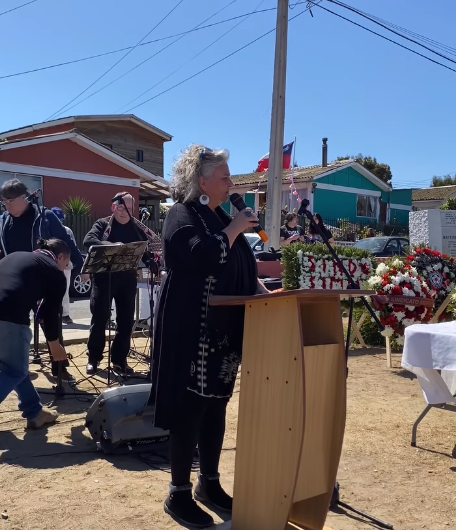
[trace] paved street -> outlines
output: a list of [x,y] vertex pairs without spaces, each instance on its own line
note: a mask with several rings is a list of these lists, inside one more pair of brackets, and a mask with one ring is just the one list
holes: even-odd
[[91,318],[89,303],[89,299],[84,299],[76,298],[71,300],[70,309],[70,315],[73,320],[78,320],[82,319]]

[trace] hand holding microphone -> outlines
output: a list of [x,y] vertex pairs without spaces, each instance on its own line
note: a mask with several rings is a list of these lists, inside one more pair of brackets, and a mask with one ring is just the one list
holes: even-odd
[[[234,192],[230,197],[230,201],[241,213],[246,210],[252,212],[252,216],[251,219],[255,219],[256,223],[255,225],[251,224],[246,226],[242,231],[248,228],[253,228],[258,234],[264,243],[267,243],[269,240],[269,238],[262,227],[259,225],[257,216],[254,214],[250,208],[248,208],[240,194]],[[233,221],[240,215],[238,214]]]

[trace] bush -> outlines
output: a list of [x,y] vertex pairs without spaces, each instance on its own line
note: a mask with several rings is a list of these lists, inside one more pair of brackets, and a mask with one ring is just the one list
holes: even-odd
[[[379,329],[376,323],[372,321],[370,314],[368,314],[365,319],[365,322],[361,329],[361,335],[363,339],[367,346],[374,347],[385,347],[385,338],[381,334]],[[356,321],[360,321],[359,320],[366,309],[362,306],[354,308],[353,317]],[[358,342],[356,338],[354,343]]]

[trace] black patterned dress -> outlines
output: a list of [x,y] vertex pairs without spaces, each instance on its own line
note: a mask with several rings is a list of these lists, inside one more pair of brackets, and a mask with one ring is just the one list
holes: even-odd
[[231,249],[226,234],[222,231],[232,220],[220,207],[215,212],[195,201],[187,204],[177,203],[170,210],[165,220],[162,235],[167,276],[162,286],[158,307],[155,329],[153,378],[156,409],[155,414],[155,425],[164,429],[171,428],[174,415],[180,408],[188,391],[210,398],[229,398],[232,394],[242,354],[244,307],[211,307],[208,299],[212,295],[254,295],[257,288],[257,273],[256,262],[250,247],[243,235],[238,236]]

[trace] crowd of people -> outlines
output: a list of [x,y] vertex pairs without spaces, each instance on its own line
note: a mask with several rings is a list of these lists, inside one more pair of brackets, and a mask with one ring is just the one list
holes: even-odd
[[[245,296],[269,292],[258,277],[256,260],[242,232],[258,226],[258,217],[249,207],[231,217],[220,206],[228,200],[232,183],[228,163],[230,154],[224,150],[213,150],[201,145],[193,145],[183,153],[174,166],[171,191],[175,204],[168,212],[163,226],[162,239],[165,272],[162,282],[156,317],[152,374],[151,400],[155,406],[155,426],[170,431],[171,484],[164,505],[165,511],[183,524],[204,528],[214,524],[213,518],[194,501],[199,500],[230,513],[232,500],[220,483],[219,464],[225,430],[226,409],[232,395],[242,355],[244,306],[213,307],[208,303],[211,295]],[[65,224],[65,215],[60,208],[40,208],[29,200],[29,192],[23,183],[16,179],[5,183],[1,189],[1,200],[6,210],[0,222],[0,403],[13,390],[17,391],[22,412],[29,428],[38,428],[55,421],[57,414],[44,410],[29,378],[28,363],[31,336],[29,317],[31,311],[42,325],[53,362],[53,375],[57,374],[57,364],[67,360],[62,338],[62,323],[70,323],[68,290],[72,267],[81,267],[83,260],[72,232]],[[127,362],[134,317],[137,274],[133,271],[113,273],[110,290],[106,274],[93,274],[90,307],[92,315],[86,371],[89,375],[99,372],[105,346],[105,331],[109,321],[112,301],[116,307],[116,331],[111,351],[113,369],[122,374],[132,374]],[[125,192],[112,199],[111,216],[97,220],[84,239],[84,247],[141,241],[151,244],[157,236],[135,218],[134,198]],[[281,245],[322,241],[321,232],[311,227],[307,235],[298,223],[297,214],[289,213],[280,232]],[[190,480],[196,447],[199,453],[200,469],[195,490]],[[313,218],[329,242],[334,239],[317,213]]]

